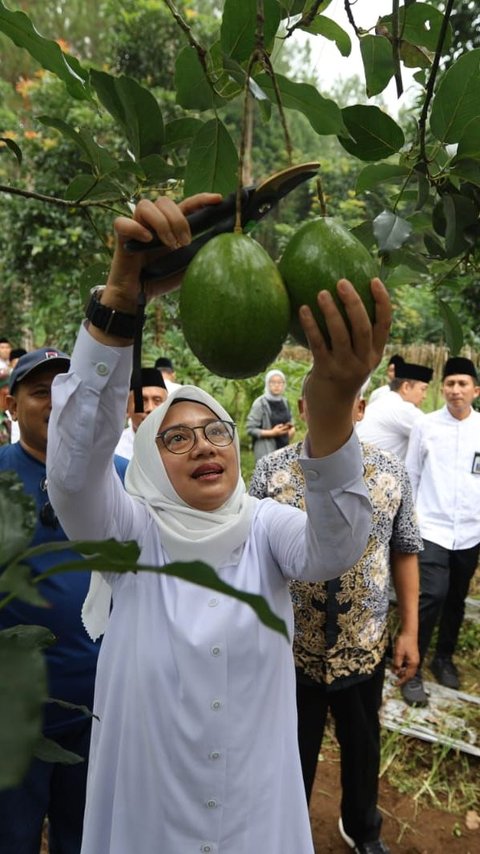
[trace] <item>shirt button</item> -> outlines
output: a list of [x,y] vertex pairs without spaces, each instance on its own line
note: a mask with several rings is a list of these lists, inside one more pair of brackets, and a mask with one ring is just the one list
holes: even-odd
[[210,854],[213,850],[212,846],[207,843],[208,844],[203,844],[200,849],[200,850],[202,853],[203,854]]
[[211,709],[215,711],[217,711],[221,709],[222,708],[222,704],[221,701],[217,700],[213,700],[211,704]]
[[219,751],[211,751],[209,754],[209,759],[213,760],[217,760],[221,758],[221,755]]
[[96,372],[99,376],[106,376],[110,373],[109,368],[107,364],[101,362],[96,364],[95,368]]
[[217,803],[215,799],[208,799],[210,800],[206,801],[206,806],[209,808],[215,808],[217,807]]
[[307,469],[305,472],[305,475],[308,480],[313,481],[319,479],[320,475],[318,471],[312,470]]
[[211,651],[212,656],[219,656],[221,653],[221,648],[218,646],[213,646],[210,651]]
[[219,604],[219,600],[218,599],[214,597],[209,600],[208,605],[210,607],[215,607]]

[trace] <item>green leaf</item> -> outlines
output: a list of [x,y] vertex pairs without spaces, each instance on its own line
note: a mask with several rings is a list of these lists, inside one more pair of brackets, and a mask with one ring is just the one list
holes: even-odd
[[47,691],[46,666],[44,656],[38,648],[28,646],[10,634],[0,631],[0,683],[1,687],[0,702],[0,790],[17,786],[22,780],[30,764],[34,748],[40,736],[42,723],[42,707]]
[[391,117],[375,106],[365,105],[356,105],[342,109],[343,119],[350,136],[339,134],[339,140],[342,146],[351,154],[364,161],[375,161],[384,159],[397,152],[403,146],[405,141],[403,131]]
[[392,251],[401,248],[411,234],[412,230],[411,224],[391,211],[385,210],[373,220],[373,228],[379,251],[383,253]]
[[302,27],[300,28],[311,34],[320,35],[329,40],[334,42],[342,56],[347,57],[350,55],[352,46],[350,36],[334,21],[321,15],[317,15],[309,26]]
[[[257,0],[225,0],[221,28],[220,32],[222,49],[227,54],[240,62],[248,60],[255,46],[255,39],[257,24]],[[264,0],[263,6],[264,10],[264,44],[267,50],[271,50],[280,22],[280,8],[277,0]]]
[[[10,565],[0,576],[0,593],[5,594],[12,595],[16,598],[35,606],[40,607],[48,607],[48,602],[40,594],[38,588],[34,585],[30,567],[24,564],[15,563]],[[6,600],[0,600],[0,611]]]
[[0,566],[4,566],[27,547],[32,538],[36,524],[36,505],[33,498],[25,494],[22,482],[16,473],[12,471],[0,472]]
[[43,734],[41,734],[34,748],[34,756],[42,761],[52,763],[58,763],[69,766],[85,762],[84,758],[75,753],[64,748],[59,744],[51,739],[46,738]]
[[194,138],[191,147],[185,173],[184,194],[188,196],[204,191],[217,192],[227,195],[235,189],[237,181],[238,165],[238,158],[236,149],[232,139],[222,122],[217,119],[213,119],[203,125]]
[[[405,6],[401,6],[399,10],[399,28],[402,40],[410,43],[415,46],[423,46],[433,53],[436,49],[443,21],[443,14],[433,6],[423,2],[415,2]],[[393,36],[392,21],[392,15],[381,17],[379,27],[386,26]],[[443,50],[447,50],[451,42],[452,31],[449,24]]]
[[79,174],[71,181],[64,194],[64,198],[73,202],[77,202],[86,199],[91,201],[108,200],[112,201],[120,198],[121,194],[118,186],[109,179],[98,179],[91,175]]
[[450,176],[475,185],[476,186],[480,186],[480,159],[467,158],[458,160],[456,157],[455,161],[450,170]]
[[474,158],[480,161],[480,116],[476,116],[467,126],[464,133],[460,139],[458,145],[456,155],[453,161],[455,163],[466,158]]
[[[305,115],[313,128],[319,135],[342,134],[348,135],[348,131],[344,124],[342,117],[342,112],[334,101],[323,97],[314,86],[304,83],[297,83],[277,73],[276,78],[284,108],[297,110]],[[276,104],[276,99],[273,84],[269,75],[265,73],[255,77],[256,82],[268,96],[272,102]]]
[[432,103],[430,122],[430,127],[434,136],[443,143],[454,143],[460,141],[466,132],[468,127],[473,120],[478,118],[480,97],[479,93],[480,47],[462,55],[445,73],[441,80]]
[[454,313],[449,304],[439,298],[439,307],[443,322],[447,346],[452,356],[458,355],[463,347],[464,341],[463,331],[459,320],[456,314]]
[[88,71],[82,67],[78,60],[62,51],[57,42],[43,37],[39,34],[26,14],[20,11],[9,11],[1,0],[0,1],[0,32],[2,32],[19,47],[24,49],[45,69],[51,72],[64,82],[70,95],[80,100],[91,99],[92,95],[88,80]]
[[164,129],[162,113],[157,101],[150,91],[131,78],[125,76],[115,77],[104,72],[92,70],[91,75],[91,81],[100,100],[106,109],[121,126],[132,148],[134,156],[137,160],[152,154],[159,153],[164,142]]
[[421,68],[423,69],[430,68],[432,64],[434,54],[430,53],[426,48],[416,46],[404,40],[400,41],[400,46],[399,55],[406,68]]
[[[11,139],[7,137],[0,137],[0,142],[4,143],[4,145],[12,151],[16,158],[20,167],[22,164],[22,152],[19,146]],[[2,147],[0,145],[0,154]]]
[[201,120],[191,117],[175,119],[165,125],[165,147],[169,149],[182,147],[189,144],[202,125]]
[[467,238],[466,230],[478,220],[478,207],[468,198],[459,194],[449,193],[442,197],[442,205],[446,223],[445,238],[445,250],[448,258],[452,258],[461,254],[471,247],[471,240]]
[[184,108],[199,111],[210,109],[215,105],[215,99],[214,92],[206,76],[195,49],[189,46],[182,49],[176,58],[175,73],[176,100],[178,105]]
[[143,176],[147,183],[165,183],[167,180],[179,177],[179,168],[168,162],[158,154],[153,154],[142,158],[138,162],[142,169]]
[[366,89],[368,97],[378,94],[384,90],[388,84],[394,73],[392,50],[391,44],[386,37],[367,34],[360,39],[360,49],[365,72],[366,84]]
[[105,149],[97,144],[90,133],[85,130],[78,131],[73,126],[58,118],[42,115],[37,118],[43,125],[54,128],[60,132],[64,138],[68,139],[76,144],[83,156],[82,160],[92,166],[92,169],[99,175],[104,175],[116,170],[117,166],[116,162],[108,153]]
[[411,174],[411,170],[405,166],[392,164],[380,163],[379,164],[371,165],[364,167],[358,176],[356,186],[356,193],[359,194],[380,184],[405,178]]

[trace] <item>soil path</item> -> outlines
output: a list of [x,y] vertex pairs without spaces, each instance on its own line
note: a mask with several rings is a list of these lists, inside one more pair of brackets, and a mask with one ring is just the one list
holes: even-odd
[[[413,798],[401,794],[382,779],[380,785],[379,806],[383,816],[382,838],[394,854],[457,854],[480,854],[480,830],[473,831],[466,828],[464,817],[433,809],[418,809]],[[338,821],[340,796],[338,754],[334,749],[328,748],[322,754],[322,761],[318,764],[310,811],[316,854],[347,854],[351,851],[338,834]]]

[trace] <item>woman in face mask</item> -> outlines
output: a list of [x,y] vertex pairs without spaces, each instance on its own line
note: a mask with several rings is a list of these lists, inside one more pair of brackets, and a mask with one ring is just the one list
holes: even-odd
[[[146,263],[146,253],[132,256],[122,246],[130,238],[149,240],[152,228],[168,246],[189,242],[188,223],[183,215],[217,199],[203,195],[176,206],[170,199],[139,202],[132,219],[116,220],[117,244],[108,283],[99,300],[107,315],[124,315],[116,329],[103,312],[80,330],[68,374],[55,382],[50,423],[48,473],[50,498],[68,535],[74,538],[136,540],[141,550],[139,564],[164,568],[173,561],[201,560],[214,567],[222,580],[238,588],[263,595],[291,632],[293,623],[288,579],[314,580],[335,577],[354,563],[364,550],[370,529],[371,510],[363,480],[359,444],[352,430],[351,413],[356,391],[381,358],[390,320],[389,298],[378,279],[371,284],[377,304],[377,322],[372,326],[353,285],[343,280],[338,287],[354,330],[351,337],[329,293],[318,297],[334,344],[329,351],[308,307],[299,312],[314,360],[306,392],[312,424],[301,461],[305,471],[307,513],[269,499],[261,501],[248,496],[240,473],[238,436],[230,416],[213,398],[194,386],[182,386],[146,418],[137,431],[124,489],[113,473],[111,459],[122,428],[131,369],[131,342],[127,317],[135,314],[141,266]],[[134,571],[126,573],[95,573],[83,613],[86,627],[95,638],[104,632],[97,676],[82,854],[107,854],[204,852],[220,854],[314,854],[297,744],[294,665],[290,645],[284,637],[264,626],[247,604],[165,573]]]
[[265,386],[264,393],[255,399],[248,415],[246,424],[248,433],[252,438],[254,454],[256,462],[263,456],[279,448],[286,446],[294,436],[295,430],[289,405],[285,395],[286,380],[284,374],[279,369],[272,369],[265,375]]

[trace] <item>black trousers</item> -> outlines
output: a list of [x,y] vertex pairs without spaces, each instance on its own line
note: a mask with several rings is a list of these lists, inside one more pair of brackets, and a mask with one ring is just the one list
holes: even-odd
[[[380,760],[380,734],[379,711],[381,705],[385,665],[383,664],[374,674],[364,681],[338,690],[326,692],[324,684],[306,685],[297,680],[298,732],[301,762],[306,793],[309,802],[317,767],[317,761],[321,746],[328,709],[333,716],[336,736],[340,747],[341,763],[341,814],[345,831],[358,843],[377,840],[380,835],[382,819],[377,807]],[[321,775],[321,764],[317,770]]]
[[468,594],[469,586],[478,564],[480,543],[469,549],[457,550],[450,550],[424,539],[424,551],[419,554],[420,572],[419,635],[419,651],[422,662],[427,653],[435,626],[439,623],[435,655],[445,657],[451,657],[455,651],[465,611],[465,600]]

